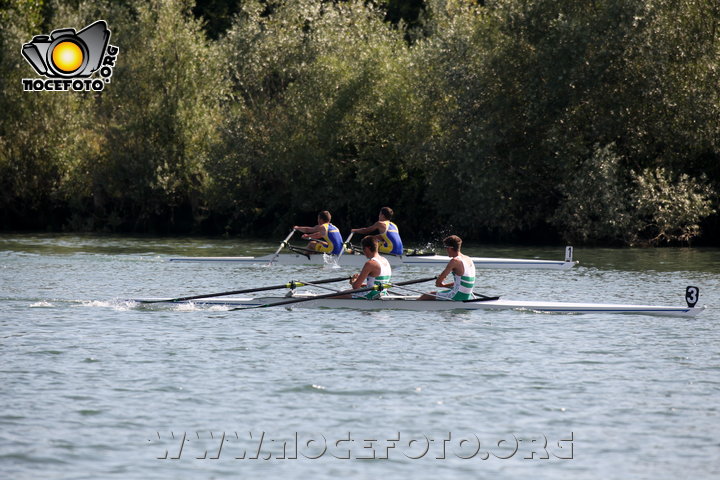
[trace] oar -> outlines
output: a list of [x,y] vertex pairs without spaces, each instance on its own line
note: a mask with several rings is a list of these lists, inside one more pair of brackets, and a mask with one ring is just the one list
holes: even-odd
[[344,253],[346,249],[347,244],[349,243],[355,232],[351,232],[343,243],[343,247],[337,257],[336,261],[339,262],[340,259]]
[[287,243],[291,237],[292,237],[295,232],[295,229],[291,229],[291,231],[288,235],[281,243],[274,255],[268,264],[268,266],[272,265],[272,264],[276,259],[283,247],[287,245]]
[[[412,289],[405,287],[399,287],[402,288],[403,290],[422,295],[427,293],[418,290]],[[431,295],[439,299],[440,300],[450,300],[438,296],[438,295],[432,293],[428,293],[426,294]]]
[[304,282],[304,286],[315,286],[321,289],[328,290],[334,292],[341,292],[341,290],[336,288],[321,285],[314,283],[308,282]]
[[342,267],[338,264],[340,259],[344,253],[348,244],[354,233],[355,232],[351,232],[346,239],[342,244],[342,247],[340,252],[337,256],[332,263],[332,268],[336,269],[340,269]]
[[[174,303],[182,301],[230,295],[237,294],[251,293],[255,292],[272,290],[288,288],[292,289],[307,285],[307,283],[292,281],[287,283],[279,285],[246,289],[224,292],[200,295],[180,297],[171,299],[155,300],[142,300],[138,303]],[[349,280],[351,277],[345,276],[311,282],[315,284],[331,283]]]
[[[497,300],[501,297],[497,296],[492,297],[473,292],[473,295],[477,296],[477,298],[466,300],[461,301],[465,303],[470,302],[477,302],[486,301]],[[433,296],[440,301],[455,301],[449,298],[442,297],[437,294],[429,292],[422,292],[414,289],[410,289],[405,287],[400,287],[406,290],[414,293],[421,294],[425,294]]]
[[418,294],[423,295],[427,294],[428,295],[434,296],[437,300],[442,301],[451,301],[451,299],[442,297],[434,293],[428,292],[423,292],[418,290],[412,289],[405,287],[400,287],[404,290],[414,293]]
[[[376,285],[333,293],[301,298],[296,298],[268,304],[255,305],[247,307],[239,307],[230,309],[230,311],[272,307],[295,304],[309,301],[336,297],[344,295],[365,292],[377,289]],[[390,287],[407,285],[426,282],[434,280],[438,277],[431,277],[421,279],[395,283],[389,285]]]

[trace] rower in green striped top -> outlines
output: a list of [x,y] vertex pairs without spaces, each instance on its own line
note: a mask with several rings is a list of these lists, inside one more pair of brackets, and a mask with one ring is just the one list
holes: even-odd
[[368,258],[359,274],[354,274],[350,281],[353,290],[373,285],[378,286],[378,290],[356,293],[351,295],[339,296],[335,298],[359,298],[372,300],[389,294],[385,286],[390,282],[392,271],[389,261],[385,258],[379,255],[378,248],[378,242],[375,236],[367,236],[360,240],[364,255]]
[[[447,250],[448,254],[451,258],[444,270],[436,279],[436,286],[442,288],[449,289],[422,295],[418,300],[446,300],[461,301],[474,299],[473,290],[475,282],[475,266],[473,260],[461,253],[462,239],[458,236],[452,235],[443,239],[443,244]],[[444,283],[445,278],[452,272],[453,276],[453,282],[448,283]]]

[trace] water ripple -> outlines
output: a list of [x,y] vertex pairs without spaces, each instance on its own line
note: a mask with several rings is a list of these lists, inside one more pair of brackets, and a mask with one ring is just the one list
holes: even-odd
[[[4,478],[101,478],[224,478],[236,476],[283,478],[486,478],[593,479],[601,477],[641,479],[720,477],[720,406],[720,314],[715,306],[693,320],[644,316],[556,315],[527,312],[363,312],[320,310],[270,310],[239,313],[197,307],[146,308],[122,299],[220,291],[328,274],[324,271],[290,266],[240,268],[227,265],[178,265],[164,261],[172,254],[261,254],[274,250],[272,245],[225,239],[162,239],[93,236],[8,235],[0,238],[0,284],[4,286],[0,302],[0,462]],[[570,272],[482,271],[477,289],[511,298],[537,298],[550,300],[682,304],[686,284],[701,285],[701,302],[713,305],[720,296],[720,254],[717,249],[631,250],[575,249],[582,266]],[[433,438],[427,458],[411,461],[399,441],[388,461],[292,460],[235,460],[238,440],[226,444],[228,455],[217,460],[197,460],[206,451],[216,453],[221,432],[252,432],[255,442],[264,431],[268,450],[296,433],[324,435],[330,447],[349,432],[362,438]],[[524,439],[515,457],[465,460],[452,455],[462,451],[457,441],[470,434],[477,435],[485,449],[516,437]],[[531,439],[547,437],[549,452],[560,453],[557,442],[572,435],[575,440],[574,460],[525,460]],[[468,254],[552,258],[560,254],[549,248],[503,249],[487,247]],[[178,453],[180,431],[191,437],[180,460],[158,460],[166,451]],[[396,273],[400,280],[429,274],[429,270],[417,267]],[[435,459],[449,433],[447,460]]]

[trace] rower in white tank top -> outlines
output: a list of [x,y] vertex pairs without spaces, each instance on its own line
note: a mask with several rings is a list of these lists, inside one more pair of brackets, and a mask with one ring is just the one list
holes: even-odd
[[369,287],[374,285],[378,287],[378,290],[375,290],[353,294],[353,298],[374,299],[388,294],[387,290],[384,285],[388,284],[391,278],[392,270],[389,262],[385,257],[376,256],[368,260],[376,262],[380,265],[380,274],[375,277],[368,275],[366,279],[366,285]]
[[367,259],[360,273],[353,275],[350,281],[351,286],[353,290],[363,289],[374,286],[378,288],[372,290],[345,294],[335,298],[343,298],[366,299],[370,300],[379,298],[388,294],[386,285],[389,284],[392,272],[389,261],[385,258],[380,256],[378,252],[378,240],[373,236],[367,236],[362,239],[361,244],[363,252]]
[[[447,290],[427,293],[419,297],[418,300],[444,300],[461,301],[474,299],[473,291],[476,272],[473,260],[461,253],[462,239],[455,235],[451,235],[442,241],[447,250],[450,260],[441,274],[436,279],[436,286]],[[451,273],[453,274],[453,283],[444,283],[445,278]]]
[[458,258],[462,263],[464,269],[461,275],[453,272],[454,283],[452,289],[437,292],[437,297],[450,300],[461,301],[474,299],[473,291],[475,280],[475,265],[471,258],[464,255],[458,255]]

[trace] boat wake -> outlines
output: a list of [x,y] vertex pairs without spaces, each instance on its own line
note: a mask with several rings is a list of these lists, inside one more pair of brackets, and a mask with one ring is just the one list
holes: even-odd
[[[216,305],[198,304],[190,302],[188,303],[182,303],[170,305],[171,308],[167,308],[168,306],[166,303],[164,310],[168,310],[182,312],[205,311],[211,312],[216,311],[227,311],[232,307],[225,305]],[[146,309],[147,305],[138,304],[140,309]]]
[[118,299],[115,299],[106,301],[90,300],[84,300],[79,302],[81,307],[90,307],[111,308],[117,311],[127,311],[132,309],[132,304],[136,302],[134,302]]
[[116,298],[111,300],[103,301],[94,300],[90,301],[79,301],[79,305],[84,307],[105,308],[110,308],[116,311],[129,311],[133,310],[144,311],[176,311],[181,312],[204,311],[212,312],[213,311],[227,311],[232,307],[227,305],[216,305],[200,304],[191,302],[175,303],[166,303],[146,304],[132,300]]
[[51,303],[46,301],[37,301],[39,302],[32,303],[29,308],[44,308],[51,307],[55,306]]

